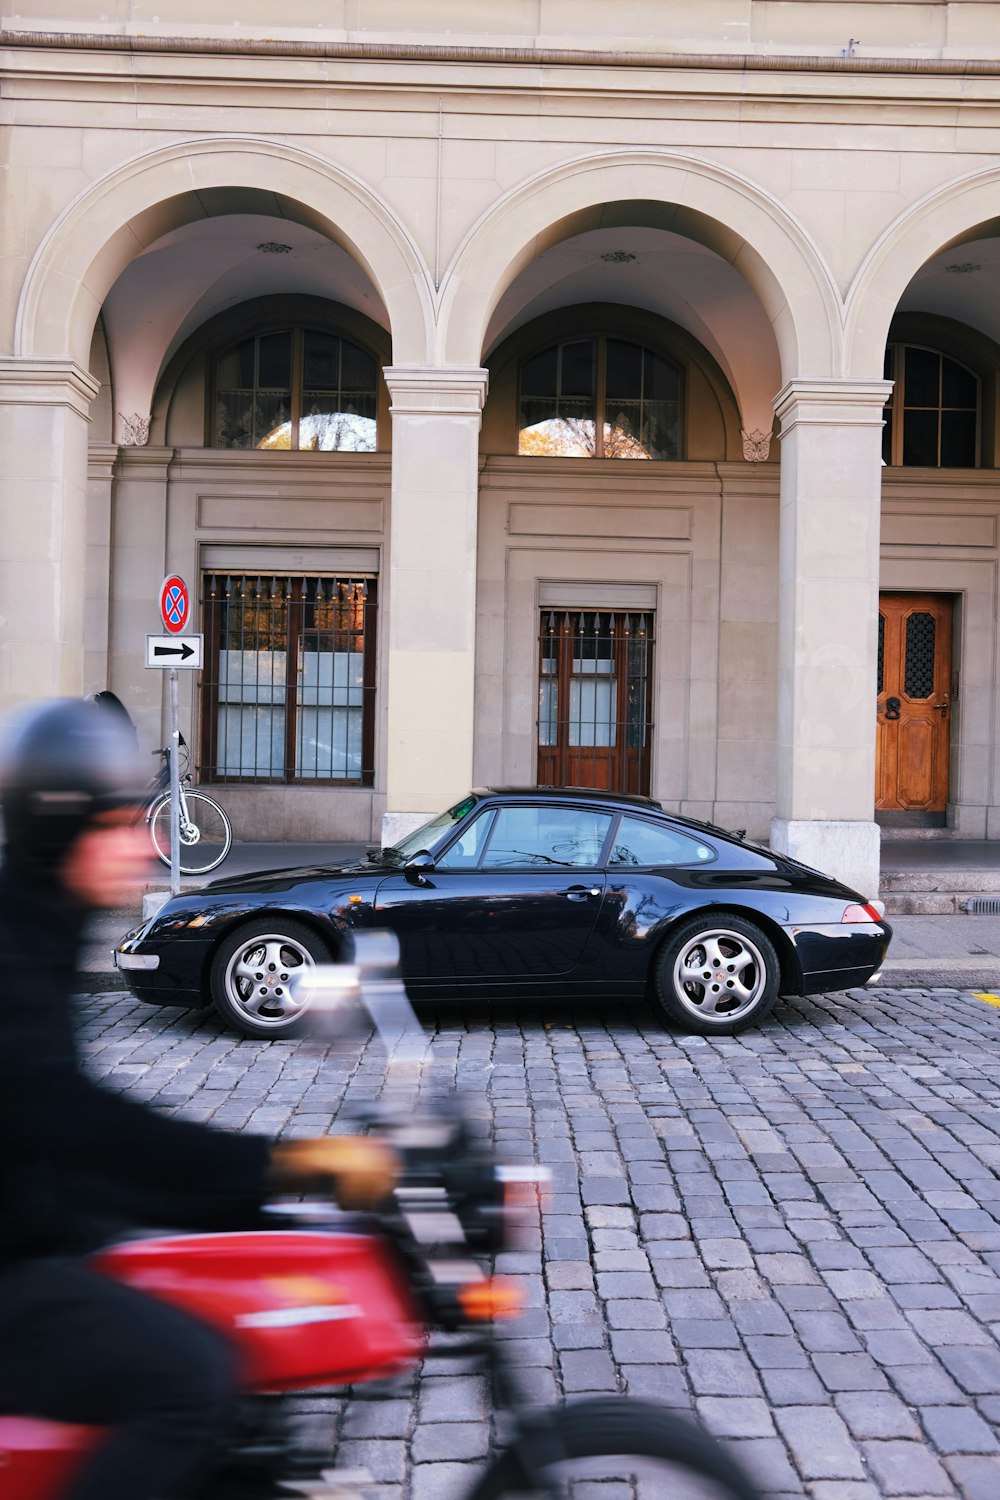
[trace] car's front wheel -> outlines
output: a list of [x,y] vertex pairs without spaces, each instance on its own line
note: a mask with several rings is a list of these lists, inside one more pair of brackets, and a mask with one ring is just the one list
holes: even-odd
[[771,940],[751,922],[726,912],[713,917],[706,914],[689,919],[676,930],[661,949],[656,962],[655,994],[667,1018],[685,1029],[704,1035],[733,1035],[766,1018],[777,998],[780,975],[779,961]]
[[245,1035],[259,1039],[293,1035],[302,1020],[303,1006],[295,1001],[294,981],[308,968],[331,960],[330,948],[309,927],[295,921],[278,917],[244,925],[222,943],[212,963],[210,980],[213,1002],[222,1020]]

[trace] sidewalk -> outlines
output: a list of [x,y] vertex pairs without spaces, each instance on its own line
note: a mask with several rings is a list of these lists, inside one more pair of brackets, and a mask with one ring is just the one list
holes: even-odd
[[[934,988],[1000,992],[1000,916],[959,915],[890,917],[895,935],[882,971],[884,988]],[[341,842],[325,844],[236,843],[224,864],[205,880],[183,880],[183,889],[193,889],[215,878],[234,877],[256,870],[325,863],[338,863],[364,854],[366,844]],[[98,920],[85,953],[83,990],[90,993],[125,988],[111,958],[112,948],[126,930],[140,923],[139,907],[108,913]],[[912,861],[915,869],[922,853],[926,861],[930,847],[913,842],[901,850],[895,845],[892,859]],[[984,867],[995,867],[1000,857],[1000,846],[981,845]],[[938,844],[932,857],[937,862],[947,862],[948,854]]]

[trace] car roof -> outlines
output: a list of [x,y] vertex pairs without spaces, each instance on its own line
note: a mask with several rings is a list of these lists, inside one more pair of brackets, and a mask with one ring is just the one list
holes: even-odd
[[654,799],[638,794],[620,793],[582,787],[527,786],[493,786],[485,788],[474,788],[474,795],[479,797],[506,796],[539,799],[570,799],[574,801],[592,801],[645,808],[663,812],[662,805]]

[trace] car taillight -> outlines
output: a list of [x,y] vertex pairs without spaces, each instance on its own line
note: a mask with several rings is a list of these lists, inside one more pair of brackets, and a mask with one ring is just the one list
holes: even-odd
[[881,914],[873,903],[852,903],[845,908],[841,920],[842,924],[852,924],[874,922],[880,922],[882,918]]

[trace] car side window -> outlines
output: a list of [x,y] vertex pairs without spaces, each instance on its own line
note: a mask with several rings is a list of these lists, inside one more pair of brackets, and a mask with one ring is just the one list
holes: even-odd
[[614,839],[608,863],[609,867],[627,865],[660,866],[689,865],[708,862],[716,858],[716,851],[710,846],[671,828],[656,825],[637,818],[623,816]]
[[461,834],[436,861],[437,868],[447,870],[473,869],[478,863],[495,815],[491,809],[476,817]]
[[597,867],[611,821],[611,815],[585,809],[527,805],[502,808],[498,812],[482,864],[484,869]]

